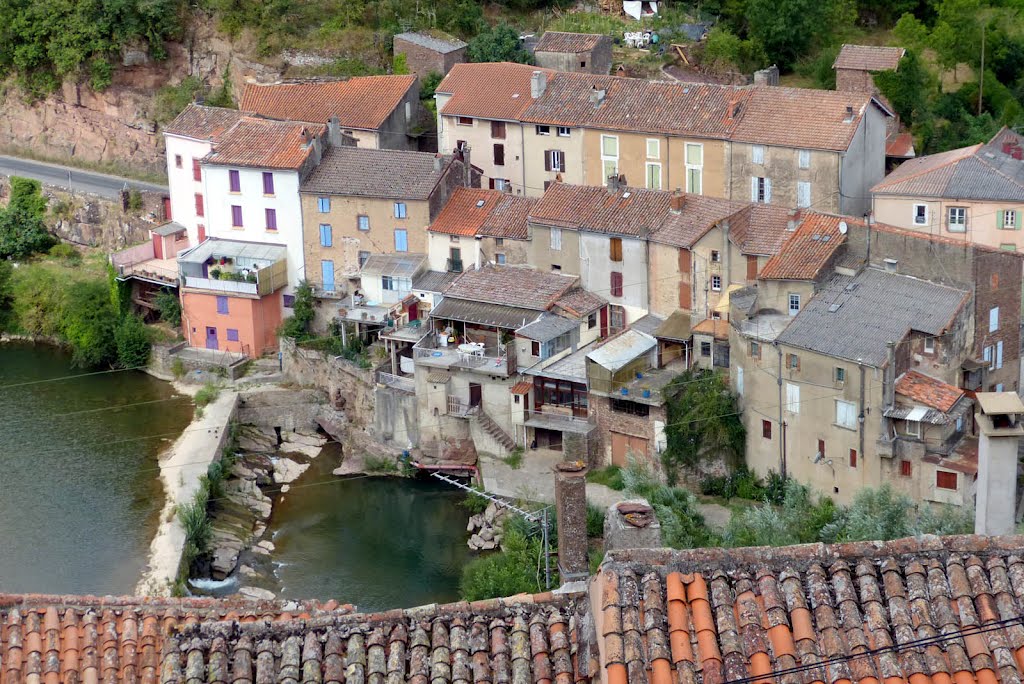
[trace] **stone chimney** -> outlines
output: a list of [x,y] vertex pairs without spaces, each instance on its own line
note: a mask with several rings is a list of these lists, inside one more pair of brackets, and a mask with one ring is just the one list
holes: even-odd
[[592,86],[590,97],[591,104],[596,108],[600,107],[603,103],[606,95],[606,89],[599,89],[595,86]]
[[469,188],[473,187],[473,175],[471,161],[471,147],[469,143],[463,143],[456,151],[456,155],[461,161],[463,165],[464,177],[463,186]]
[[434,155],[433,163],[433,167],[435,172],[440,172],[442,168],[443,160],[443,156],[439,153]]
[[328,122],[328,144],[332,147],[340,147],[344,145],[338,117],[332,114]]
[[798,222],[799,216],[799,210],[794,208],[788,211],[787,227],[787,231],[791,232],[796,230]]
[[558,531],[558,567],[563,583],[584,579],[589,575],[587,529],[586,466],[582,461],[559,462],[555,467],[555,501]]
[[[978,471],[976,483],[976,502],[975,533],[983,535],[1002,535],[1014,533],[1016,524],[1015,515],[1019,440],[1024,433],[1024,424],[1021,419],[1024,414],[1024,403],[1015,392],[980,392],[975,395],[977,403],[975,418],[979,431]],[[965,481],[961,486],[968,486]]]
[[672,194],[670,201],[670,211],[674,214],[680,214],[686,202],[686,194],[678,187]]
[[547,79],[547,75],[545,72],[537,70],[532,72],[531,81],[531,99],[538,99],[543,96],[546,89]]
[[605,551],[632,548],[659,548],[663,546],[659,523],[652,507],[646,499],[632,499],[614,504],[607,509],[604,524]]
[[777,86],[779,83],[779,70],[776,64],[754,72],[753,77],[753,81],[754,85],[773,86]]
[[606,180],[607,187],[608,193],[614,194],[618,192],[621,188],[620,179],[623,177],[618,174],[613,174],[608,176]]
[[844,123],[851,123],[854,119],[854,110],[853,106],[848,105],[845,112]]

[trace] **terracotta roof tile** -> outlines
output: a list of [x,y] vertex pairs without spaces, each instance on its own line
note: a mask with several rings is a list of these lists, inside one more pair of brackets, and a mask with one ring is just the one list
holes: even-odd
[[908,132],[902,132],[890,137],[887,141],[886,152],[886,156],[902,158],[909,158],[915,156],[914,141],[912,134]]
[[598,295],[581,288],[575,288],[569,291],[555,302],[556,307],[575,317],[580,318],[590,314],[608,303],[605,299]]
[[849,69],[869,71],[884,71],[897,69],[899,62],[906,52],[904,48],[896,47],[886,47],[850,44],[843,44],[841,49],[833,65],[833,69]]
[[533,387],[533,381],[520,381],[513,385],[510,389],[510,393],[513,394],[523,395],[528,394]]
[[947,414],[965,394],[964,390],[923,374],[914,369],[903,374],[897,379],[895,387],[896,393],[916,402],[936,409]]
[[839,225],[841,221],[862,225],[856,219],[812,212],[803,216],[800,225],[783,245],[780,252],[771,258],[765,265],[758,277],[773,280],[815,280],[839,247],[845,240],[845,235],[840,232]]
[[268,85],[246,84],[240,106],[241,111],[274,119],[310,122],[325,125],[332,116],[338,117],[342,129],[376,130],[382,126],[417,81],[414,75],[357,76],[343,81],[328,81],[301,83],[284,83]]
[[522,240],[528,239],[527,217],[537,202],[539,198],[516,196],[503,192],[501,199],[481,224],[477,234],[492,237]]
[[517,120],[531,103],[531,78],[534,71],[554,72],[533,66],[507,62],[491,63],[456,64],[437,87],[436,93],[452,95],[441,109],[441,114],[451,116],[463,116],[501,120]]
[[[301,191],[326,195],[355,196],[390,198],[428,199],[454,161],[453,157],[403,150],[385,150],[346,146],[328,148],[320,163],[302,184]],[[461,161],[455,166],[461,174]]]
[[202,161],[207,164],[298,170],[306,162],[313,150],[313,145],[306,142],[309,137],[323,135],[325,128],[294,122],[271,121],[252,117],[244,117],[222,134],[212,150]]
[[744,203],[692,194],[687,194],[683,196],[684,204],[679,212],[667,212],[661,225],[653,231],[650,237],[652,241],[689,249],[716,225],[729,218],[732,226],[731,217],[736,216],[748,205]]
[[579,53],[593,50],[602,42],[611,42],[611,38],[603,34],[578,33],[566,32],[546,31],[535,46],[535,51],[544,52]]
[[728,339],[729,335],[729,325],[727,321],[720,319],[712,319],[708,318],[700,322],[691,329],[694,334],[700,334],[711,335],[717,339]]
[[[487,265],[464,273],[445,291],[445,297],[540,311],[549,310],[564,294],[577,285],[577,277],[507,266]],[[529,287],[523,287],[528,280]]]
[[730,231],[729,237],[732,242],[739,246],[741,253],[748,255],[771,256],[779,253],[782,247],[792,234],[789,228],[791,220],[795,224],[796,211],[775,205],[757,203],[748,205],[729,218]]
[[243,114],[239,110],[204,106],[192,103],[187,106],[173,121],[164,127],[164,133],[203,140],[216,141],[222,133],[230,128],[242,118]]
[[671,193],[637,188],[628,188],[612,192],[603,187],[554,183],[529,213],[530,222],[551,226],[640,237],[647,235],[659,226],[668,215]]
[[462,236],[474,236],[479,232],[484,222],[506,194],[496,190],[457,187],[428,229],[431,232]]

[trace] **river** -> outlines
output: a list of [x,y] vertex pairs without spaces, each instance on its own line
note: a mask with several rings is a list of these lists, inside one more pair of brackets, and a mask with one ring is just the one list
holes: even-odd
[[180,434],[192,417],[191,401],[174,393],[170,385],[137,371],[102,373],[62,380],[53,379],[90,372],[72,367],[69,356],[51,347],[22,344],[0,344],[0,575],[0,592],[132,594],[144,566],[163,500],[157,465],[157,454]]

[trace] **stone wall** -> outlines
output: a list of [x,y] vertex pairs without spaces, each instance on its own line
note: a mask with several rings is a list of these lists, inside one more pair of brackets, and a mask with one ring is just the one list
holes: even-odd
[[220,364],[205,360],[180,356],[178,352],[188,347],[187,342],[182,341],[174,344],[159,344],[153,345],[147,370],[155,376],[166,379],[176,378],[175,369],[176,364],[185,373],[200,370],[221,373],[212,369],[219,368],[224,369],[222,374],[233,381],[240,378],[247,365],[245,360],[227,364]]
[[326,394],[318,390],[290,390],[279,389],[271,391],[244,392],[239,395],[237,410],[237,419],[240,423],[271,428],[280,428],[282,432],[301,431],[315,431],[317,427],[317,419],[327,400]]
[[377,385],[374,391],[375,405],[373,427],[373,433],[383,442],[401,449],[419,445],[419,427],[417,399],[415,394]]
[[359,427],[373,426],[375,406],[373,372],[368,369],[363,369],[343,359],[335,359],[318,351],[299,348],[289,338],[282,338],[280,342],[284,377],[289,381],[305,387],[312,387],[324,391],[330,401],[337,405],[339,397],[345,402],[342,407],[350,424]]

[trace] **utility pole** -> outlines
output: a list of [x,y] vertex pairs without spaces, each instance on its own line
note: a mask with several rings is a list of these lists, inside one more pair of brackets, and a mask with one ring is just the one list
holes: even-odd
[[985,24],[982,25],[981,46],[981,56],[979,78],[978,116],[981,116],[983,105],[983,87],[985,68]]

